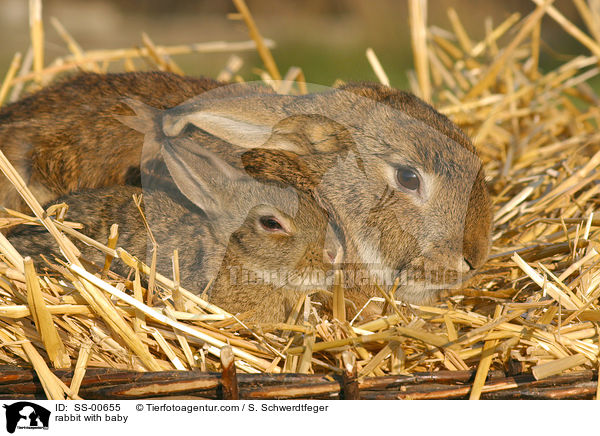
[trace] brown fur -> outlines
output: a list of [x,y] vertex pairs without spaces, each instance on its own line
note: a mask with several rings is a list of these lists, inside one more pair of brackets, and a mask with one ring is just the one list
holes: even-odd
[[[377,85],[359,84],[344,90],[333,90],[305,96],[253,95],[237,99],[216,99],[204,94],[157,118],[166,136],[157,140],[170,144],[170,153],[176,155],[186,148],[186,138],[200,129],[232,143],[234,147],[213,149],[214,153],[244,156],[244,151],[257,147],[282,151],[295,156],[293,165],[280,166],[268,155],[258,164],[247,168],[254,177],[288,181],[300,189],[309,189],[334,218],[344,236],[344,254],[348,272],[359,277],[369,274],[376,277],[383,275],[387,285],[393,281],[391,274],[410,273],[409,282],[400,284],[397,296],[406,301],[420,303],[434,300],[443,286],[453,286],[474,273],[485,261],[489,250],[492,218],[490,201],[481,164],[469,139],[445,117],[412,95]],[[419,198],[396,187],[390,176],[392,169],[401,164],[416,167],[423,176],[427,193]],[[351,286],[352,291],[367,297],[380,296],[374,285]],[[323,130],[311,127],[312,123],[329,127]],[[294,180],[299,172],[304,176],[300,182]]]
[[[201,144],[235,167],[246,150],[257,147],[288,153],[285,163],[278,163],[263,150],[265,159],[248,167],[255,177],[288,183],[311,194],[335,219],[338,235],[343,239],[348,273],[361,275],[366,268],[372,274],[377,269],[400,271],[442,269],[456,273],[463,258],[470,270],[462,276],[470,276],[487,259],[491,229],[491,209],[483,172],[468,137],[444,116],[412,95],[380,85],[367,83],[351,84],[341,89],[303,96],[280,96],[264,91],[227,94],[229,90],[208,79],[175,78],[161,73],[127,73],[107,92],[95,93],[87,80],[103,82],[103,76],[83,75],[73,80],[82,84],[74,95],[63,91],[71,86],[68,81],[48,90],[49,98],[37,93],[21,110],[15,103],[2,111],[9,116],[0,117],[0,142],[10,142],[4,148],[36,188],[48,197],[77,188],[130,182],[133,167],[140,161],[142,136],[114,119],[115,115],[133,113],[119,102],[122,96],[128,96],[159,109],[171,107],[196,94],[202,94],[172,109],[150,112],[151,118],[135,109],[140,120],[160,134],[150,139],[161,147],[167,141],[173,145],[169,150],[173,159],[182,151],[178,146],[180,139]],[[424,203],[393,187],[386,173],[391,166],[407,162],[417,167],[431,178],[429,197]],[[401,285],[397,297],[413,302],[431,301],[438,292],[418,285]],[[378,294],[371,286],[354,286],[349,289],[366,298]],[[214,124],[215,117],[240,124],[240,129],[227,132],[227,125]],[[211,116],[206,123],[202,116],[207,113]],[[117,80],[108,74],[106,82]],[[7,196],[0,187],[0,198]],[[23,153],[23,143],[30,148]]]
[[[412,94],[398,90],[379,84],[361,82],[346,85],[341,88],[380,102],[406,113],[412,117],[420,120],[464,147],[471,152],[476,153],[475,148],[467,135],[455,124],[432,107]],[[478,172],[472,188],[467,211],[463,244],[463,251],[467,259],[474,269],[478,268],[487,260],[492,219],[491,202],[485,180],[485,174],[482,167]]]
[[[327,215],[310,196],[304,193],[268,184],[255,184],[226,180],[221,187],[214,187],[213,195],[222,194],[221,188],[239,188],[223,190],[233,194],[226,203],[245,204],[249,212],[240,220],[236,219],[240,212],[235,205],[220,211],[220,216],[213,210],[209,216],[193,205],[162,191],[144,191],[144,211],[158,245],[157,271],[169,277],[172,273],[171,258],[174,249],[178,248],[182,286],[199,294],[213,278],[209,294],[210,301],[233,313],[248,313],[248,320],[263,322],[283,322],[300,297],[324,287],[323,281],[310,281],[311,276],[323,277],[331,267],[324,256],[326,245]],[[115,221],[119,226],[119,244],[147,263],[151,258],[144,223],[132,200],[132,195],[143,193],[140,187],[116,186],[76,192],[57,200],[69,205],[68,218],[84,224],[83,233],[99,241],[106,241],[111,224]],[[54,239],[42,228],[23,226],[12,233],[8,238],[22,255],[36,256],[41,253],[59,256]],[[276,216],[289,227],[287,232],[269,232],[260,227],[260,218]],[[77,245],[85,258],[98,264],[103,264],[104,254],[78,241]],[[123,275],[127,275],[129,269],[117,259],[113,263],[113,269]]]
[[[138,73],[106,74],[86,73],[61,81],[0,109],[0,147],[42,203],[78,189],[92,188],[117,184],[139,184],[139,167],[143,136],[117,120],[114,115],[128,115],[132,113],[131,109],[121,101],[123,97],[135,98],[156,108],[165,109],[175,106],[199,94],[223,84],[211,79],[186,77],[164,72],[142,72]],[[0,204],[6,207],[23,210],[25,206],[12,186],[0,175]]]

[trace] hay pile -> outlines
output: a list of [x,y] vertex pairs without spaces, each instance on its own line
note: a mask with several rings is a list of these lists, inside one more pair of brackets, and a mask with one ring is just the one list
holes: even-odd
[[[485,378],[491,370],[532,373],[537,380],[565,372],[598,369],[600,307],[600,216],[593,216],[600,203],[600,146],[598,97],[586,81],[599,73],[600,22],[583,1],[575,2],[588,29],[578,29],[546,0],[532,0],[539,6],[523,19],[515,14],[497,26],[487,23],[485,40],[476,43],[468,37],[455,10],[448,10],[452,30],[427,27],[422,1],[409,1],[416,70],[410,73],[412,91],[435,105],[471,135],[484,161],[494,201],[495,222],[492,256],[479,275],[435,307],[394,305],[394,314],[359,326],[346,320],[322,320],[315,325],[303,323],[304,301],[298,303],[296,316],[287,325],[248,325],[178,286],[170,278],[151,275],[156,294],[153,307],[148,306],[138,277],[151,274],[151,267],[139,264],[112,241],[92,241],[108,257],[120,257],[136,271],[129,280],[111,275],[95,276],[85,271],[65,234],[81,238],[70,225],[47,217],[15,173],[11,177],[38,217],[15,217],[13,221],[41,222],[54,234],[68,261],[48,258],[44,264],[24,260],[4,239],[0,245],[0,361],[15,366],[33,365],[49,398],[77,397],[78,383],[87,368],[103,367],[149,371],[199,368],[204,371],[219,369],[219,349],[230,343],[239,372],[342,373],[342,351],[349,350],[354,354],[359,377],[427,371],[477,369],[469,395],[478,399],[484,389]],[[17,54],[0,90],[0,102],[48,82],[58,73],[78,69],[104,71],[115,63],[135,70],[134,58],[142,58],[158,69],[181,72],[169,54],[198,50],[242,50],[249,44],[213,43],[176,47],[158,47],[145,35],[143,48],[85,53],[56,20],[52,22],[73,54],[44,66],[42,55],[43,33],[39,11],[32,12],[32,55],[22,60]],[[553,19],[590,51],[590,56],[575,57],[549,73],[538,70],[541,18]],[[262,38],[242,0],[234,1],[266,66],[262,79],[281,78],[269,50],[271,42]],[[69,368],[75,363],[75,380],[69,387],[53,376],[49,368]],[[239,58],[233,56],[219,79],[238,80]],[[371,49],[366,54],[381,82],[387,82],[385,70]],[[302,84],[304,79],[301,69],[293,67],[284,77]],[[2,159],[2,170],[11,174],[9,163]]]

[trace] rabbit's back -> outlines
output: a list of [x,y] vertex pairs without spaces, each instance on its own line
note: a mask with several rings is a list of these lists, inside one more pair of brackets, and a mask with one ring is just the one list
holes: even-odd
[[[158,271],[167,276],[172,276],[171,257],[175,248],[181,250],[180,261],[184,285],[198,292],[205,288],[211,272],[217,271],[219,262],[214,262],[211,266],[211,254],[217,255],[221,250],[215,240],[208,224],[201,211],[190,208],[184,203],[161,191],[144,193],[142,210],[158,243]],[[66,203],[69,207],[66,219],[83,224],[82,233],[104,244],[108,240],[111,224],[116,223],[119,227],[118,245],[146,263],[151,261],[149,237],[140,212],[133,201],[133,195],[139,195],[143,191],[139,188],[130,186],[122,186],[79,191],[58,199],[53,204]],[[37,258],[39,254],[59,256],[58,247],[52,236],[42,227],[22,226],[10,234],[9,240],[22,255]],[[81,251],[84,258],[102,266],[105,256],[100,251],[75,239],[76,247]],[[130,269],[119,260],[114,260],[112,270],[126,277]]]
[[[143,211],[157,244],[157,271],[169,278],[172,274],[172,256],[174,248],[178,250],[182,286],[193,292],[200,293],[212,282],[209,292],[210,301],[234,313],[245,313],[247,320],[262,322],[283,322],[298,299],[310,292],[325,288],[325,275],[331,266],[324,257],[326,250],[327,215],[310,195],[290,192],[290,196],[299,195],[298,208],[294,216],[283,217],[283,204],[270,205],[256,204],[226,241],[217,229],[219,223],[212,223],[204,213],[181,197],[173,196],[161,191],[145,191],[143,199]],[[102,243],[108,239],[110,226],[116,222],[119,226],[119,245],[149,265],[152,255],[146,226],[132,197],[142,192],[140,188],[128,186],[83,190],[58,199],[55,204],[64,202],[70,206],[66,217],[83,225],[82,233]],[[39,254],[60,257],[56,242],[43,227],[22,226],[9,235],[9,240],[21,255],[37,259]],[[94,248],[75,240],[76,245],[85,259],[103,266],[105,255]],[[112,270],[126,277],[131,270],[118,259],[113,261]],[[272,226],[279,219],[287,229],[276,231]]]
[[[166,109],[177,105],[197,95],[222,84],[212,79],[187,77],[165,72],[141,72],[137,73],[104,74],[84,73],[49,86],[0,110],[0,146],[3,152],[16,168],[43,204],[59,196],[78,189],[124,184],[139,185],[139,166],[144,136],[123,124],[114,116],[133,114],[131,109],[121,101],[126,96],[160,109]],[[23,204],[11,185],[2,177],[0,184],[0,204],[8,208],[23,209]]]

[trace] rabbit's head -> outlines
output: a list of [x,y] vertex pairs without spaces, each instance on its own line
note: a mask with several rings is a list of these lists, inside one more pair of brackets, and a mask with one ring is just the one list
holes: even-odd
[[[436,295],[439,288],[446,287],[473,273],[487,259],[491,229],[491,208],[480,161],[467,137],[445,117],[414,97],[386,89],[387,96],[379,101],[371,97],[382,92],[375,86],[359,86],[346,90],[333,90],[302,96],[270,95],[248,95],[241,97],[211,98],[209,92],[162,114],[160,130],[166,141],[197,128],[231,144],[227,150],[214,151],[229,154],[257,148],[285,151],[294,156],[290,164],[273,177],[293,184],[299,167],[305,172],[301,182],[313,187],[313,192],[335,220],[337,233],[343,242],[345,262],[367,270],[379,283],[392,282],[400,275],[399,297],[412,302],[427,301]],[[175,156],[184,153],[176,145],[172,150]],[[261,171],[268,169],[270,163],[264,162]]]
[[302,295],[327,288],[331,270],[332,252],[327,246],[327,214],[321,209],[310,195],[299,193],[296,213],[290,216],[274,204],[260,204],[250,210],[243,224],[230,237],[222,263],[211,290],[211,300],[232,312],[249,312],[249,319],[264,322],[283,322]]

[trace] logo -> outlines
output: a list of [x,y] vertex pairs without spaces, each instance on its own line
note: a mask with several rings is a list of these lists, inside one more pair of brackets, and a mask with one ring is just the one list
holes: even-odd
[[43,407],[31,402],[21,401],[8,405],[3,405],[6,413],[6,428],[9,433],[14,433],[17,428],[22,429],[48,429],[51,412]]

